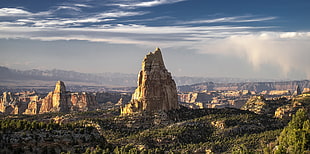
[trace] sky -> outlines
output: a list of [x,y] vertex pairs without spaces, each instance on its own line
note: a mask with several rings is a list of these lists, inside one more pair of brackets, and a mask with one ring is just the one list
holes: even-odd
[[145,55],[159,47],[162,51],[167,69],[175,76],[220,77],[300,80],[301,79],[310,79],[310,0],[284,0],[278,1],[262,0],[258,1],[240,0],[231,1],[227,0],[43,0],[0,0],[0,66],[23,70],[32,69],[46,70],[51,69],[58,69],[89,73],[116,72],[137,74],[141,68],[141,63]]

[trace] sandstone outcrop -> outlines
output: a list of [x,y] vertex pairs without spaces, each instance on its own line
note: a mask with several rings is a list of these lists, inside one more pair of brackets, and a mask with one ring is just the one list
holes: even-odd
[[129,114],[142,111],[167,111],[173,109],[177,109],[179,108],[177,92],[175,81],[172,78],[171,73],[166,70],[164,63],[161,51],[158,47],[155,51],[150,53],[146,55],[142,63],[142,68],[138,76],[138,86],[133,95],[131,100],[125,107],[121,108],[121,114]]
[[68,112],[68,103],[67,99],[69,95],[67,95],[66,90],[64,83],[65,82],[59,81],[57,81],[55,88],[55,90],[49,93],[42,101],[42,105],[40,109],[40,113],[51,112]]
[[41,105],[39,113],[54,112],[61,112],[80,111],[84,111],[93,110],[97,108],[98,104],[95,98],[95,95],[92,95],[85,92],[77,93],[66,92],[66,88],[64,82],[60,81],[58,81],[55,86],[55,90],[49,93],[46,97],[41,100]]
[[23,114],[32,115],[39,114],[41,104],[37,102],[33,101],[31,103],[30,101],[27,108]]
[[0,111],[4,114],[23,114],[32,115],[51,112],[61,112],[82,111],[86,111],[98,109],[99,107],[98,103],[96,99],[96,95],[84,92],[74,93],[66,91],[65,83],[59,80],[56,84],[54,91],[50,92],[47,96],[43,98],[38,96],[35,92],[30,93],[28,92],[17,93],[13,94],[10,92],[4,92],[0,99]]
[[212,95],[206,93],[198,92],[200,93],[196,92],[192,92],[188,93],[183,93],[178,95],[179,99],[180,102],[191,103],[200,102],[204,103],[208,103],[212,101],[213,97]]
[[0,112],[4,113],[5,114],[22,114],[25,109],[27,108],[27,104],[24,103],[25,100],[21,99],[19,99],[16,97],[10,92],[4,92],[1,98],[0,99]]
[[297,109],[303,108],[307,110],[309,114],[308,114],[309,118],[310,117],[310,113],[309,113],[310,109],[310,96],[306,95],[299,95],[291,99],[289,103],[289,104],[281,106],[277,108],[274,114],[275,117],[278,118],[289,120],[291,119],[292,115],[293,115],[299,110]]
[[277,108],[281,106],[286,105],[288,102],[289,101],[285,98],[275,98],[271,100],[268,100],[266,99],[262,96],[254,96],[249,99],[248,100],[240,109],[247,110],[254,112],[258,114],[264,114],[272,116],[274,116],[274,114]]

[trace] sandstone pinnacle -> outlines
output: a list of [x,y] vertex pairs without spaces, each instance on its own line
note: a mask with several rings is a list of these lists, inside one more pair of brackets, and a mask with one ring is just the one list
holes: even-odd
[[40,100],[42,105],[41,105],[39,113],[54,112],[61,112],[80,111],[84,111],[93,110],[97,108],[98,104],[96,100],[95,101],[95,96],[84,92],[80,93],[75,93],[67,92],[66,89],[65,85],[63,81],[57,81],[56,85],[55,86],[55,90],[49,93],[46,97],[41,100]]
[[54,93],[65,93],[66,92],[66,88],[64,82],[62,81],[57,81],[55,88]]
[[172,78],[171,73],[167,71],[165,67],[161,51],[158,47],[156,50],[146,55],[142,63],[142,67],[140,72],[138,76],[138,83],[137,81],[138,86],[134,93],[130,102],[126,106],[121,109],[121,114],[128,114],[143,111],[167,111],[173,109],[179,109],[177,94],[176,85]]

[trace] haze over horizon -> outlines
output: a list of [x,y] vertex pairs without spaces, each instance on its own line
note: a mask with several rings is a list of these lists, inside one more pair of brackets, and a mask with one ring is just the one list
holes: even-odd
[[242,0],[234,1],[170,0],[106,0],[102,1],[96,0],[69,0],[65,2],[49,0],[45,1],[1,0],[0,5],[0,66],[23,70],[32,69],[58,69],[89,73],[117,72],[135,74],[140,70],[142,60],[147,53],[154,51],[156,47],[161,48],[167,69],[175,76],[220,77],[280,79],[289,79],[293,80],[310,79],[310,19],[310,1],[303,0],[297,2],[287,0],[279,2],[266,0],[255,2]]

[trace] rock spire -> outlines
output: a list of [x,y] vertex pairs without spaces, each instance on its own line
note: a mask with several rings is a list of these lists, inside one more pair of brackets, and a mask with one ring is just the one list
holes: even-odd
[[39,113],[54,112],[60,112],[81,111],[85,111],[94,110],[98,107],[98,103],[96,100],[94,95],[89,94],[85,92],[79,93],[75,93],[67,92],[66,89],[65,85],[63,81],[57,81],[55,87],[54,91],[50,92],[46,97],[41,100],[41,105]]
[[165,67],[161,51],[158,47],[156,50],[146,55],[142,63],[142,68],[138,76],[138,83],[137,81],[138,86],[133,95],[131,100],[125,107],[121,108],[121,114],[128,114],[143,111],[167,111],[173,109],[179,109],[176,85],[172,78],[171,73],[167,71]]
[[62,81],[57,81],[56,84],[54,91],[54,93],[65,93],[66,92],[66,88],[64,82]]

